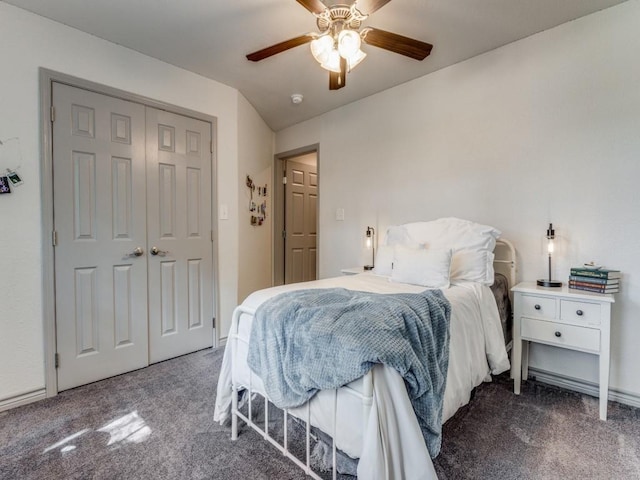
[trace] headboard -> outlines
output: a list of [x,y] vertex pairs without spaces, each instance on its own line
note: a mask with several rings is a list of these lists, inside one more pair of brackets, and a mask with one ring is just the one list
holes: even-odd
[[494,249],[494,269],[496,273],[500,273],[506,276],[509,281],[509,287],[511,288],[515,286],[516,282],[516,254],[515,249],[512,243],[505,239],[496,239],[496,245]]
[[[498,303],[499,312],[502,308],[507,310],[501,311],[501,317],[507,350],[510,350],[512,344],[513,306],[513,296],[511,289],[516,284],[516,254],[514,246],[508,240],[498,239],[494,249],[494,270],[496,274],[503,274],[509,284],[505,293],[503,285],[493,284],[492,289]],[[507,295],[509,301],[507,302]]]

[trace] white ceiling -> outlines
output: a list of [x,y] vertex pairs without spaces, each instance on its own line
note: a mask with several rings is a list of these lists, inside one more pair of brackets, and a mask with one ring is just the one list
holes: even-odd
[[[533,34],[622,2],[626,0],[394,0],[372,14],[363,24],[394,32],[434,44],[432,54],[421,62],[371,46],[362,46],[368,56],[347,78],[346,87],[336,91],[328,90],[328,73],[315,62],[306,44],[256,63],[246,60],[246,54],[317,29],[314,16],[294,0],[3,0],[11,4],[236,88],[245,96],[271,128],[276,131],[354,101]],[[298,105],[292,105],[291,96],[294,92],[304,94],[304,101]],[[349,3],[353,0],[328,1],[324,4]]]

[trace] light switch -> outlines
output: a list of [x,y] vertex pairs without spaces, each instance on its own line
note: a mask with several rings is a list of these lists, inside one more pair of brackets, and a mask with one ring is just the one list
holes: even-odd
[[228,220],[228,207],[226,204],[222,204],[220,205],[219,214],[219,219],[222,220]]
[[337,208],[336,211],[336,220],[339,221],[344,221],[345,217],[345,213],[344,208]]

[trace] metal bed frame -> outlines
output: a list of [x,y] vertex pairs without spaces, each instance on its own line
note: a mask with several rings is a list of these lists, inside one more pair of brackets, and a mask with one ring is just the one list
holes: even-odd
[[[236,440],[238,436],[238,419],[242,420],[249,426],[262,435],[263,438],[273,445],[284,455],[291,460],[313,479],[323,480],[311,467],[311,441],[312,437],[310,416],[311,412],[310,401],[305,403],[306,418],[299,418],[305,422],[306,428],[306,462],[302,462],[289,450],[288,439],[288,418],[291,414],[289,409],[283,409],[283,424],[284,440],[282,445],[269,434],[269,401],[266,393],[253,391],[253,372],[249,372],[249,385],[236,385],[232,368],[232,407],[231,411],[232,427],[231,440]],[[363,407],[362,421],[364,426],[367,421],[373,401],[373,378],[370,370],[363,378],[361,393],[346,385],[340,389],[350,394],[361,400]],[[231,332],[229,336],[232,343],[232,363],[235,358],[238,340],[248,345],[248,341],[239,335],[239,319],[242,314],[255,315],[255,309],[239,306],[233,312]],[[332,442],[332,461],[333,479],[337,479],[337,471],[336,467],[337,457],[336,439],[337,427],[338,389],[333,389],[333,426],[331,434]],[[255,423],[252,417],[254,393],[260,394],[264,399],[264,426]],[[248,415],[243,414],[239,409],[238,392],[242,389],[247,389]]]
[[[311,467],[311,441],[313,437],[311,430],[311,411],[310,400],[305,404],[306,418],[297,417],[304,421],[306,426],[305,442],[306,446],[306,457],[304,463],[289,449],[288,438],[288,418],[291,414],[289,409],[283,409],[283,428],[284,436],[282,445],[269,434],[269,400],[265,392],[253,392],[253,371],[249,375],[249,385],[240,385],[235,383],[233,364],[232,367],[232,407],[231,411],[232,427],[231,440],[238,440],[238,419],[244,420],[245,424],[253,429],[305,472],[306,475],[316,480],[323,480]],[[508,240],[498,239],[496,243],[494,265],[496,271],[507,276],[510,288],[514,286],[516,281],[516,254],[514,246]],[[339,388],[360,399],[363,407],[362,422],[365,427],[373,401],[373,376],[371,370],[363,377],[362,392],[357,391],[347,385]],[[234,310],[229,338],[232,350],[232,365],[235,360],[235,355],[239,341],[248,345],[248,341],[239,334],[240,318],[243,314],[254,316],[256,310],[240,305]],[[338,397],[338,389],[333,389],[333,426],[331,434],[332,442],[332,479],[337,480],[337,450],[336,446]],[[253,421],[253,399],[254,393],[260,394],[264,399],[264,426]],[[247,416],[239,410],[238,392],[243,389],[247,389]],[[512,342],[507,345],[507,351],[511,350]]]

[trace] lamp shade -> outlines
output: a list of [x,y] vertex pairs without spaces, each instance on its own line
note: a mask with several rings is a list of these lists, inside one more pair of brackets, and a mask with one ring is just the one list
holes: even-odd
[[350,71],[358,65],[358,64],[368,55],[361,50],[356,51],[352,56],[347,59],[348,66],[348,70]]
[[552,266],[551,264],[554,251],[554,247],[555,231],[552,224],[550,223],[546,233],[547,244],[548,264],[548,279],[541,279],[537,280],[537,285],[545,287],[562,287],[562,282],[552,279]]
[[339,33],[337,42],[338,46],[338,50],[341,56],[347,60],[357,53],[360,49],[361,43],[360,35],[356,32],[352,30],[345,29]]
[[327,60],[320,65],[327,70],[334,72],[339,73],[341,72],[340,63],[340,56],[338,50],[333,49],[328,53]]
[[329,53],[332,51],[334,43],[330,35],[326,34],[315,39],[311,42],[310,47],[312,54],[316,60],[321,64],[325,63],[328,59]]
[[371,250],[372,257],[372,261],[370,265],[365,265],[364,268],[366,270],[372,270],[375,265],[375,228],[368,226],[365,233],[365,246],[367,250]]
[[360,34],[356,31],[348,29],[344,29],[338,34],[326,33],[314,39],[310,44],[310,49],[314,58],[325,69],[337,73],[341,73],[340,62],[340,57],[344,58],[347,62],[347,68],[349,71],[353,69],[367,56],[361,49],[361,39]]

